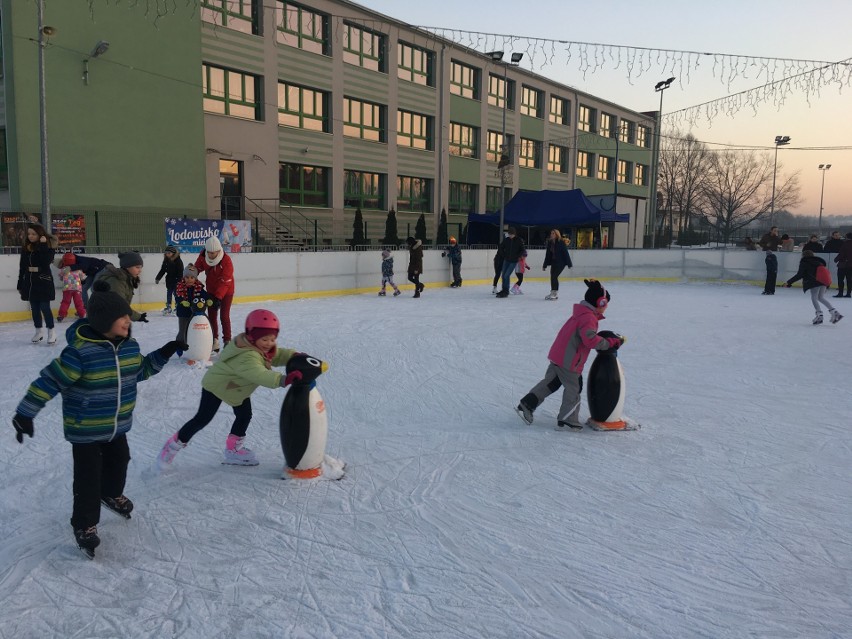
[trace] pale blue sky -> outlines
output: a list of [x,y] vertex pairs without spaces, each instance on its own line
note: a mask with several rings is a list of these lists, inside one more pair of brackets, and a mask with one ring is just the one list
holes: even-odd
[[[830,0],[811,3],[789,0],[718,0],[713,3],[654,0],[648,4],[618,0],[595,4],[554,0],[539,0],[534,3],[499,0],[476,2],[465,0],[361,0],[362,5],[411,24],[569,41],[595,42],[618,45],[813,60],[835,61],[852,57],[848,32],[852,19],[852,0]],[[822,163],[833,164],[825,177],[824,216],[852,214],[852,88],[826,87],[808,102],[800,92],[789,96],[784,106],[763,105],[756,113],[746,108],[732,117],[719,116],[710,123],[703,119],[691,132],[701,140],[740,145],[762,145],[772,150],[775,135],[790,135],[792,144],[779,150],[779,173],[799,171],[803,202],[794,213],[818,214],[822,173],[816,168]],[[551,65],[536,67],[535,72],[638,111],[657,110],[660,96],[653,89],[655,83],[673,74],[661,68],[652,68],[630,85],[623,67],[581,75],[576,62],[559,52]],[[739,80],[729,85],[712,76],[710,60],[688,79],[682,78],[664,93],[663,113],[671,112],[763,84],[765,80]],[[801,147],[835,147],[849,145],[849,150],[797,150]],[[525,51],[528,43],[520,40],[515,49]]]

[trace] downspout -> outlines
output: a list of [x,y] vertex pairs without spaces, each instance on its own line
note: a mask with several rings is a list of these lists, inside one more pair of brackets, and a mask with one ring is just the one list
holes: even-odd
[[433,216],[435,214],[440,224],[440,213],[443,208],[443,178],[445,163],[444,157],[443,136],[443,131],[445,108],[445,94],[446,90],[445,73],[445,69],[446,45],[442,45],[440,57],[440,79],[436,76],[436,82],[440,88],[439,93],[439,100],[438,119],[433,134],[437,147],[436,151],[438,162],[438,173],[436,181],[436,208],[437,214],[433,209]]

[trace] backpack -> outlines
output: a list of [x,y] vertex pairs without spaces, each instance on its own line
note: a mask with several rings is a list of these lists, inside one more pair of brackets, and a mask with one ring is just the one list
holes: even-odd
[[829,288],[832,284],[832,280],[830,272],[825,265],[819,264],[816,270],[815,278],[818,283]]

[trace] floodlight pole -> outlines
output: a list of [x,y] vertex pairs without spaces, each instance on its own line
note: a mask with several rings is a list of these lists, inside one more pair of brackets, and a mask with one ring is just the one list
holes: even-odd
[[38,0],[37,4],[38,14],[38,51],[39,95],[40,149],[41,173],[42,207],[41,216],[42,224],[47,232],[51,232],[50,217],[50,197],[48,159],[48,147],[46,101],[45,63],[44,56],[46,44],[44,18],[44,0]]
[[817,167],[822,173],[822,180],[820,202],[819,214],[818,223],[818,238],[821,238],[821,226],[823,210],[823,199],[824,193],[825,175],[826,171],[830,169],[832,165],[830,164],[821,164]]
[[[504,65],[504,96],[502,112],[502,124],[501,141],[504,153],[508,156],[509,150],[506,140],[506,118],[507,104],[509,97],[507,74],[508,64],[504,62],[500,62]],[[505,171],[507,165],[499,169],[500,183],[500,210],[497,245],[499,246],[502,241],[503,237],[505,205]]]
[[655,86],[655,91],[660,93],[660,103],[657,117],[655,143],[652,158],[651,195],[650,193],[651,244],[651,249],[656,247],[657,193],[659,165],[659,158],[661,150],[661,132],[663,100],[663,93],[671,84],[677,78],[671,77],[666,80],[658,82]]
[[779,146],[789,144],[790,140],[790,136],[782,136],[780,135],[775,137],[775,154],[773,174],[772,192],[770,210],[770,227],[774,225],[774,213],[775,197],[776,185],[777,163],[778,150]]

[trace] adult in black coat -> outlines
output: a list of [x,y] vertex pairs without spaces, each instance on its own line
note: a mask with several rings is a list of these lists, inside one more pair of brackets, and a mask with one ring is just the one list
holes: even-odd
[[504,238],[500,246],[503,257],[503,264],[501,273],[502,279],[502,290],[495,295],[499,298],[506,298],[509,294],[509,287],[511,276],[515,269],[518,261],[525,250],[525,245],[522,239],[518,236],[515,227],[509,227],[507,237]]
[[105,267],[112,264],[105,260],[78,254],[75,263],[71,268],[75,270],[80,270],[86,275],[82,285],[82,294],[84,305],[88,303],[89,293],[95,280],[95,276]]
[[22,300],[29,302],[34,326],[36,330],[31,342],[38,343],[44,339],[44,325],[48,330],[48,344],[56,343],[53,317],[50,304],[56,297],[55,283],[50,267],[54,259],[57,245],[55,238],[49,237],[41,224],[31,223],[27,227],[27,235],[21,250],[17,288]]
[[847,290],[845,297],[852,297],[852,232],[848,232],[845,239],[833,261],[837,264],[838,274],[838,294],[834,297],[839,297],[843,296],[844,282]]
[[818,241],[818,237],[815,235],[811,235],[808,242],[803,245],[802,250],[809,250],[815,253],[819,253],[823,252],[823,245]]
[[409,236],[406,241],[409,251],[408,278],[415,286],[414,298],[419,298],[421,293],[426,286],[420,282],[419,278],[423,271],[423,250],[421,240]]
[[547,270],[549,265],[551,268],[551,290],[549,295],[544,299],[549,300],[557,300],[559,287],[558,277],[566,267],[570,269],[573,265],[565,242],[560,233],[557,229],[553,229],[550,233],[546,249],[543,270]]
[[843,243],[843,239],[841,235],[840,231],[833,231],[829,240],[828,239],[823,248],[824,252],[829,253],[838,253]]

